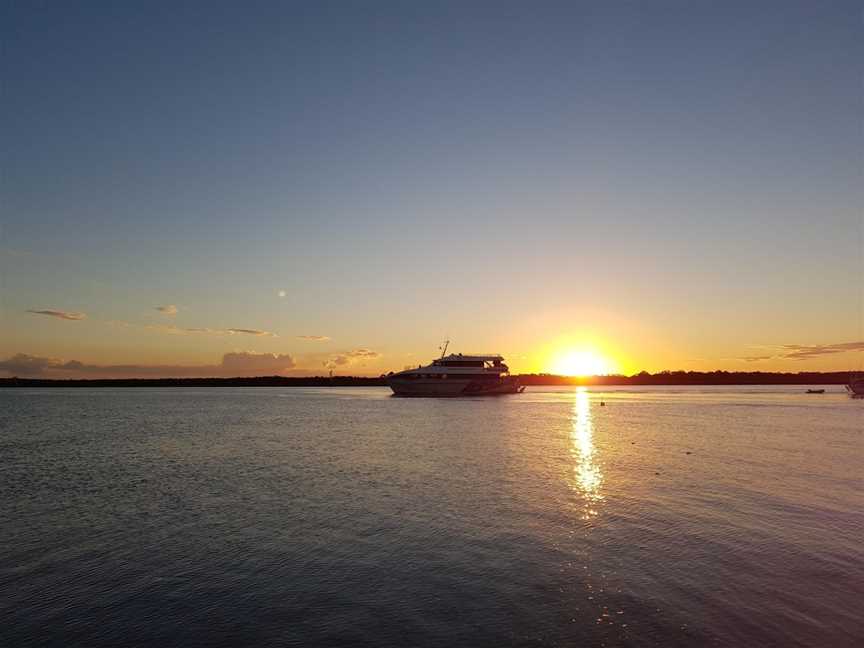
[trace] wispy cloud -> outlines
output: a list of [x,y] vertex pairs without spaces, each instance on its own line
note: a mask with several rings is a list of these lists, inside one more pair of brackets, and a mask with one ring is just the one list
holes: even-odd
[[329,341],[332,339],[328,336],[322,335],[298,335],[297,338],[309,341],[313,341],[322,342]]
[[[103,322],[111,326],[126,328],[140,328],[174,335],[195,334],[201,334],[219,336],[248,335],[258,337],[270,337],[275,338],[279,337],[276,333],[264,330],[252,328],[232,328],[224,329],[205,327],[179,327],[173,324],[139,324],[132,322],[117,320],[108,320]],[[82,320],[87,318],[86,313],[61,311],[50,309],[41,310],[35,309],[30,309],[25,312],[55,317],[66,320]],[[172,305],[154,307],[159,311],[171,316],[178,312],[177,306]],[[319,339],[319,336],[310,336],[310,339]],[[329,339],[321,335],[320,339]]]
[[64,311],[48,309],[41,310],[37,309],[29,309],[25,312],[36,314],[44,315],[67,320],[74,320],[74,321],[86,319],[86,313]]
[[784,357],[791,359],[801,360],[815,357],[840,353],[864,350],[864,341],[860,342],[853,342],[824,345],[783,345]]
[[243,334],[256,336],[261,337],[278,337],[276,334],[271,332],[255,329],[232,328],[226,330],[230,334]]
[[[197,334],[220,336],[243,335],[250,335],[260,337],[279,337],[274,333],[257,329],[234,328],[228,329],[217,329],[206,327],[178,327],[174,325],[157,324],[143,325],[143,329],[152,330],[174,335]],[[137,326],[127,322],[113,322],[113,324],[123,326]]]
[[23,377],[74,378],[100,378],[191,377],[235,377],[283,374],[297,366],[294,358],[288,354],[245,352],[232,352],[224,354],[220,364],[191,366],[181,365],[93,365],[74,360],[66,361],[56,358],[36,356],[20,353],[0,362],[0,372]]
[[860,351],[864,351],[864,341],[817,345],[801,345],[795,344],[777,345],[770,347],[763,347],[773,351],[773,353],[741,357],[736,359],[745,362],[758,362],[772,360],[805,360],[830,355]]

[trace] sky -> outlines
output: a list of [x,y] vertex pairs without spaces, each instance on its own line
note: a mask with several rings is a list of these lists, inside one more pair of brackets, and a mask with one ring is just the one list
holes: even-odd
[[588,355],[608,371],[711,370],[848,370],[863,364],[862,287],[864,24],[860,2],[393,2],[29,2],[10,0],[0,14],[3,154],[0,230],[0,375],[65,377],[306,374],[376,375],[430,361],[445,338],[453,351],[502,353],[514,372],[550,371],[574,354]]

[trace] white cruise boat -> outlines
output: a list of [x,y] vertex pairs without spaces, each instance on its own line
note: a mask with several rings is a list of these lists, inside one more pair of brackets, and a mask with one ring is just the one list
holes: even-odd
[[387,375],[387,382],[396,395],[405,396],[463,396],[513,394],[522,392],[525,388],[519,384],[517,379],[509,376],[509,369],[500,355],[472,355],[454,354],[446,355],[446,344],[442,356],[428,365]]

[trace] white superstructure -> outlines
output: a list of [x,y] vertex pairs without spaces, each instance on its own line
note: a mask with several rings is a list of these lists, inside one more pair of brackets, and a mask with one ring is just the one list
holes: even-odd
[[448,396],[517,393],[523,390],[516,379],[509,376],[509,370],[502,356],[497,354],[458,354],[445,355],[428,365],[388,375],[386,380],[396,395],[427,396]]

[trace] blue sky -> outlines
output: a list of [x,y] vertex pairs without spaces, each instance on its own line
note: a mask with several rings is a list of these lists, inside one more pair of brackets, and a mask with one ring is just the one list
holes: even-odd
[[[817,354],[805,361],[783,358],[782,345],[834,345],[860,341],[862,177],[862,13],[854,2],[252,3],[11,3],[2,17],[4,158],[0,359],[18,354],[104,365],[211,366],[226,353],[291,354],[294,371],[311,371],[355,350],[373,351],[351,369],[374,374],[427,358],[446,334],[462,349],[499,350],[525,370],[536,370],[565,346],[592,346],[627,368],[845,369],[859,361],[853,351]],[[171,327],[273,331],[277,336],[165,333]],[[87,313],[84,321],[37,315],[28,309]],[[179,310],[167,319],[153,307],[168,304]],[[313,344],[297,335],[329,336]]]

